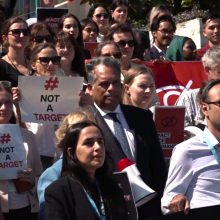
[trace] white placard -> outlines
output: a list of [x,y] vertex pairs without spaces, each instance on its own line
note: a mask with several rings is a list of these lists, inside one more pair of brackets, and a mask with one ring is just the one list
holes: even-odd
[[22,76],[18,76],[18,85],[20,93],[20,97],[19,104],[21,112],[21,118],[22,122],[28,122],[58,124],[62,121],[64,117],[70,113],[78,108],[79,97],[79,93],[83,86],[84,77],[52,77]]
[[27,162],[26,153],[20,129],[18,125],[6,124],[2,125],[0,125],[0,179],[2,180],[13,179],[17,179],[17,171],[27,169]]

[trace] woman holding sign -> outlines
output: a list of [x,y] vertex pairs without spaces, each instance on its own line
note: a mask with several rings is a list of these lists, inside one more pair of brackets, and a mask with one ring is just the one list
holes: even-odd
[[60,219],[71,220],[83,219],[84,220],[108,220],[112,219],[117,220],[121,219],[125,220],[129,219],[125,200],[124,199],[123,194],[116,181],[112,177],[112,173],[107,162],[108,158],[105,147],[102,132],[98,126],[94,123],[89,121],[85,121],[77,124],[71,125],[62,141],[59,143],[62,145],[63,153],[63,163],[62,174],[64,178],[59,179],[46,188],[45,195],[45,211],[47,220],[56,220]]
[[[39,155],[36,146],[35,137],[32,132],[31,132],[26,129],[20,128],[21,133],[24,145],[24,152],[26,152],[27,158],[27,162],[28,168],[24,170],[17,171],[17,179],[10,180],[6,180],[1,178],[6,167],[13,167],[17,167],[21,166],[21,163],[11,162],[6,162],[0,161],[1,170],[0,179],[0,200],[1,208],[5,220],[11,219],[33,220],[37,219],[37,214],[39,210],[38,206],[38,200],[36,194],[36,188],[38,179],[42,172],[42,167]],[[5,125],[10,123],[10,119],[12,118],[13,104],[11,88],[10,89],[11,83],[7,81],[0,81],[0,122],[1,126]],[[13,158],[13,148],[16,148],[17,145],[10,147],[10,152],[3,147],[3,139],[1,139],[1,153],[7,150],[9,158],[9,154]],[[10,141],[14,138],[10,134],[11,138]]]

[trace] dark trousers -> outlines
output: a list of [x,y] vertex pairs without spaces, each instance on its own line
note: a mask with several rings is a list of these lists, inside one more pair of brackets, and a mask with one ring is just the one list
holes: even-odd
[[40,155],[41,160],[43,168],[43,172],[44,171],[48,168],[53,165],[54,158],[52,157],[51,157]]
[[9,210],[9,213],[3,213],[4,219],[7,220],[37,220],[38,218],[38,213],[31,213],[31,206],[27,206],[27,207],[19,209],[11,210]]

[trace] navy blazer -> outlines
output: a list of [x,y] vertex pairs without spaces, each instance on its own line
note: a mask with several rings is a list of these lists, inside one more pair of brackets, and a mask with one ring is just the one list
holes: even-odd
[[[153,189],[158,192],[157,196],[147,203],[140,208],[139,213],[139,219],[143,219],[147,217],[153,217],[161,214],[161,198],[162,198],[167,176],[167,172],[165,163],[156,130],[154,122],[152,117],[152,113],[148,110],[144,110],[136,107],[125,105],[121,105],[121,109],[123,113],[129,127],[131,131],[134,135],[135,143],[135,150],[136,164],[141,174],[142,179],[147,185]],[[117,139],[116,139],[101,115],[97,109],[93,105],[95,117],[97,123],[101,128],[103,132],[105,143],[106,150],[111,154],[114,159],[114,163],[115,171],[118,171],[117,167],[117,163],[122,159],[126,157]]]
[[146,61],[150,61],[155,59],[159,59],[160,57],[161,56],[162,56],[160,52],[159,54],[159,52],[155,46],[153,46],[144,56],[144,60]]

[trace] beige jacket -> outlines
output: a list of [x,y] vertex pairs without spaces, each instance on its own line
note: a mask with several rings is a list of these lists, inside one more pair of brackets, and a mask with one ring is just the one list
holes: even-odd
[[[39,177],[42,173],[43,171],[41,162],[36,143],[34,134],[26,129],[22,128],[20,128],[22,136],[24,142],[24,146],[26,151],[27,160],[28,168],[30,168],[34,171],[35,175],[35,185],[28,193],[29,198],[31,206],[31,213],[35,213],[39,211],[39,207],[37,195],[37,184]],[[2,212],[5,213],[9,212],[8,203],[8,180],[0,180],[0,201]]]

